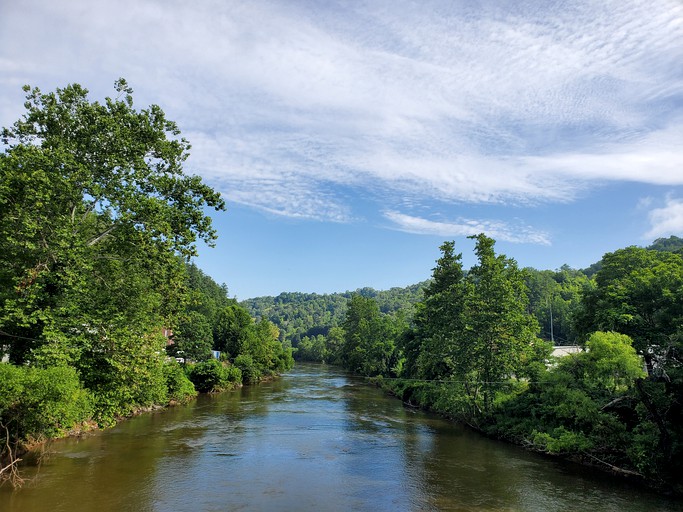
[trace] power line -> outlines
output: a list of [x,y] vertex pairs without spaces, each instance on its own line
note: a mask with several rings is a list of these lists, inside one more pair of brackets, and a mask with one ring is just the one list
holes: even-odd
[[386,380],[410,382],[424,382],[460,384],[466,383],[471,384],[510,384],[521,383],[534,384],[545,383],[542,381],[534,381],[522,380],[512,381],[508,380],[504,381],[472,381],[462,380],[428,379],[403,378],[395,377],[393,378],[380,376],[378,377],[364,377],[367,379],[373,379],[386,381]]
[[22,339],[32,341],[42,342],[46,340],[44,340],[28,337],[10,334],[2,330],[0,330],[0,335],[1,335],[17,339]]

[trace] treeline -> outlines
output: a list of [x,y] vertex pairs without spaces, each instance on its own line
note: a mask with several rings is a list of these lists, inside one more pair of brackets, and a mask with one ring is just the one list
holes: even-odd
[[[428,287],[431,279],[405,288],[396,287],[385,291],[378,291],[371,288],[364,288],[351,292],[328,294],[283,293],[275,297],[266,296],[249,299],[241,303],[253,317],[268,320],[280,329],[280,339],[293,347],[295,360],[322,362],[338,362],[336,348],[339,344],[341,328],[346,319],[350,298],[358,296],[373,300],[380,313],[394,317],[400,314],[402,322],[412,322],[416,304],[423,300],[424,289]],[[540,328],[540,337],[557,345],[571,345],[577,342],[578,335],[573,326],[573,318],[579,306],[583,288],[589,284],[590,279],[583,271],[570,268],[566,265],[555,271],[524,268],[524,278],[528,291],[528,310],[538,321]]]
[[[483,235],[474,237],[477,264],[466,272],[452,242],[443,243],[439,261],[410,322],[402,312],[383,314],[375,300],[358,294],[350,298],[344,323],[303,348],[312,359],[318,355],[358,373],[373,377],[406,402],[426,407],[467,423],[485,433],[541,452],[560,455],[640,479],[661,488],[682,490],[683,404],[683,240],[674,237],[657,241],[649,248],[630,247],[604,255],[591,279],[583,273],[566,268],[553,272],[519,268],[514,260],[495,253],[493,240]],[[541,324],[552,307],[555,316],[554,331],[577,341],[584,351],[557,359],[551,356],[552,345],[541,337]]]
[[[116,419],[141,409],[185,400],[200,391],[232,386],[291,367],[291,352],[279,342],[277,329],[268,321],[254,322],[246,310],[227,297],[228,292],[187,262],[195,254],[197,240],[212,245],[216,235],[205,209],[224,210],[222,198],[197,177],[184,175],[182,167],[190,146],[157,105],[136,111],[128,85],[121,79],[115,84],[118,97],[101,103],[88,101],[87,91],[75,84],[48,94],[27,87],[26,111],[21,119],[1,132],[0,175],[0,360],[0,479],[15,476],[18,455],[35,441],[60,435],[86,424],[111,425]],[[182,351],[184,357],[198,362],[183,368],[165,350],[171,340],[171,352]],[[212,349],[223,351],[223,364],[210,358]],[[163,333],[174,332],[170,340]]]
[[229,297],[227,287],[218,284],[193,264],[186,264],[186,284],[187,288],[184,311],[176,317],[176,325],[166,347],[166,352],[175,358],[194,363],[205,363],[190,367],[189,376],[199,391],[210,391],[221,387],[219,382],[208,388],[205,382],[200,386],[194,377],[199,370],[206,372],[209,367],[220,367],[214,359],[220,359],[224,366],[234,366],[232,373],[238,375],[237,382],[252,383],[281,373],[293,367],[292,350],[288,343],[281,343],[279,329],[266,318],[256,322],[245,308]]
[[[302,346],[309,346],[313,342],[318,343],[327,336],[331,329],[339,327],[345,320],[349,298],[356,295],[374,299],[382,313],[391,314],[402,310],[407,316],[412,314],[413,305],[422,299],[422,291],[426,282],[401,288],[397,287],[382,291],[367,287],[351,292],[324,294],[289,292],[282,293],[276,297],[267,296],[248,299],[241,303],[253,317],[268,320],[279,328],[281,340],[290,344],[297,350],[295,355],[297,359],[311,360],[303,355],[305,351]],[[316,357],[312,360],[322,360]],[[334,338],[334,332],[330,335]]]

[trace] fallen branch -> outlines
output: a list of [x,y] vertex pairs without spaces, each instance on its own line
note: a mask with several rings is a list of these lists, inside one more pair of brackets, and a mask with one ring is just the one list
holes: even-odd
[[644,478],[644,476],[638,472],[617,467],[605,461],[598,458],[591,454],[583,452],[583,455],[588,457],[599,463],[608,467],[612,471],[619,474],[632,477]]
[[9,481],[13,487],[20,487],[26,481],[19,475],[18,464],[23,460],[16,456],[16,451],[12,449],[12,446],[10,442],[10,436],[8,427],[6,425],[2,425],[5,431],[5,447],[3,451],[8,462],[5,466],[0,467],[0,482]]

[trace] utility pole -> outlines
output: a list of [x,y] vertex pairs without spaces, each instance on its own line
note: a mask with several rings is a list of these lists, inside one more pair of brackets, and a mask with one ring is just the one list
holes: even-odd
[[553,321],[552,306],[552,302],[549,301],[550,319],[551,343],[552,341],[554,347],[554,340]]

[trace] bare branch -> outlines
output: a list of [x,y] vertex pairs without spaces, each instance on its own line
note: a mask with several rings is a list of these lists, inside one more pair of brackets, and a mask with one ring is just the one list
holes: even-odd
[[0,423],[0,425],[5,429],[5,448],[1,453],[3,454],[3,458],[7,458],[8,463],[4,466],[0,466],[0,482],[9,480],[13,487],[20,487],[26,481],[19,475],[18,464],[23,459],[16,457],[16,451],[13,449],[10,440],[9,428],[5,425]]
[[88,246],[92,246],[98,243],[108,236],[117,226],[118,225],[114,224],[111,226],[106,230],[94,238],[90,240],[87,244]]

